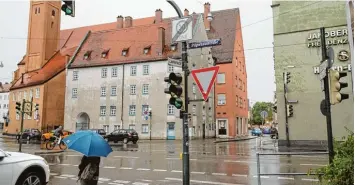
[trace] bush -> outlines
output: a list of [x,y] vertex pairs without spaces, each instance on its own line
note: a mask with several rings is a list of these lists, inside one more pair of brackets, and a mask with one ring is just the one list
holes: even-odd
[[320,182],[321,180],[321,184],[330,185],[353,185],[354,183],[354,133],[351,133],[346,139],[345,141],[341,142],[334,142],[334,150],[335,154],[334,158],[333,163],[326,166],[317,170],[318,175],[319,174],[325,174],[319,177]]

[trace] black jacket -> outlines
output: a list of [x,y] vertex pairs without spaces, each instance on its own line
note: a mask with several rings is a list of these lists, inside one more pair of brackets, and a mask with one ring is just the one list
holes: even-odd
[[100,161],[100,157],[91,157],[83,156],[83,157],[79,166],[78,165],[79,171],[78,175],[80,178],[81,174],[85,168],[89,163],[96,165],[97,169],[96,170],[96,174],[95,172],[94,177],[99,177],[99,169]]

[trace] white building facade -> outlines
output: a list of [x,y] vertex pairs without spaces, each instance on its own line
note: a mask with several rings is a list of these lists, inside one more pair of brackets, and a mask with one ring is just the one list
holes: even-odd
[[5,126],[7,120],[5,119],[8,117],[9,103],[9,92],[10,84],[6,83],[4,84],[0,83],[0,129],[1,131],[4,127],[4,124]]

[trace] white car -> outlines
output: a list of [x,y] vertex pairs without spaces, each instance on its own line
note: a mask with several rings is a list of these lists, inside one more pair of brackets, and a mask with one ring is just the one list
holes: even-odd
[[0,185],[43,185],[47,184],[49,180],[50,172],[49,166],[45,159],[39,156],[29,154],[25,153],[13,152],[6,152],[0,149]]

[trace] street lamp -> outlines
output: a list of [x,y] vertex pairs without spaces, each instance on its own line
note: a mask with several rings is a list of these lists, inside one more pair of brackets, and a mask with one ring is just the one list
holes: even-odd
[[148,111],[149,111],[150,123],[150,130],[149,128],[150,134],[150,139],[151,141],[152,131],[152,108],[149,108]]
[[210,23],[213,19],[213,17],[211,13],[212,12],[208,13],[207,18],[207,19]]

